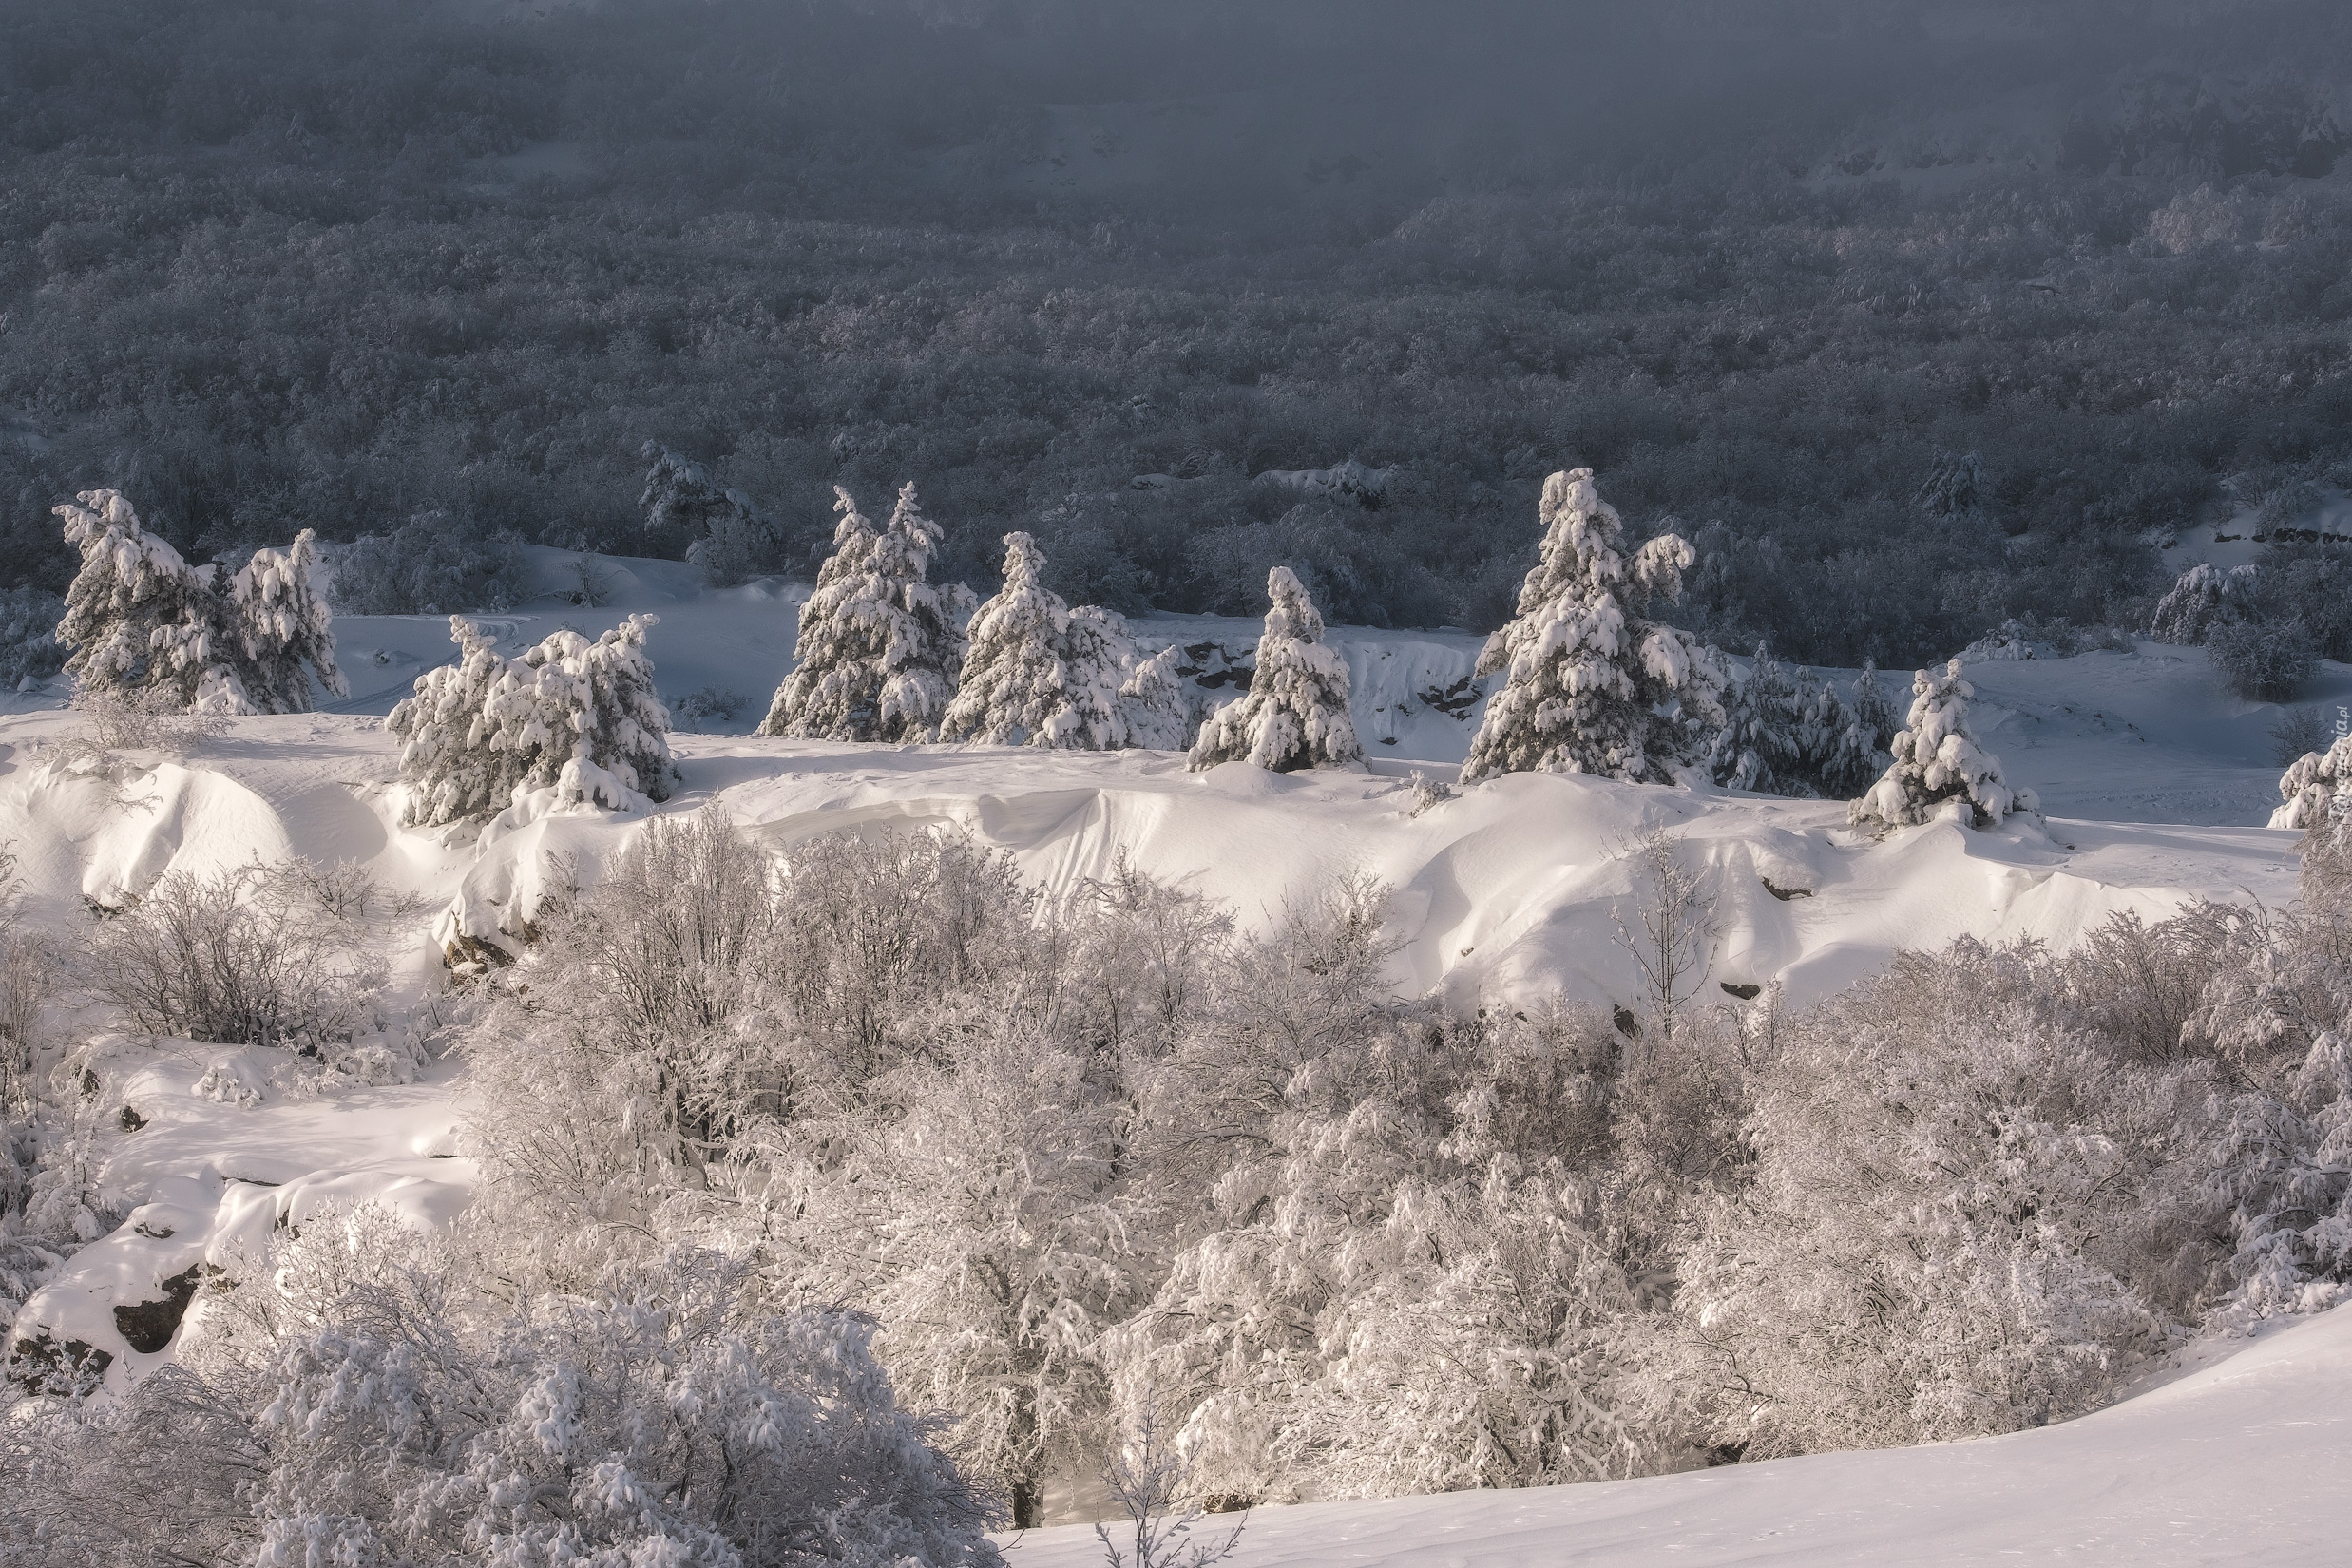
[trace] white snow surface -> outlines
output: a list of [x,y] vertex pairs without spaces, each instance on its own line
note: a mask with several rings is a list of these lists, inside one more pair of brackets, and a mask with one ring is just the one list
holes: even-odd
[[[2265,828],[2278,774],[2266,732],[2278,710],[2228,698],[2197,650],[2167,648],[1970,665],[1979,735],[2053,814],[1978,832],[1942,821],[1872,840],[1846,829],[1843,805],[1555,775],[1505,775],[1414,813],[1413,771],[1450,778],[1477,721],[1473,634],[1336,628],[1372,771],[1273,775],[1239,763],[1191,774],[1177,753],[835,744],[711,734],[674,736],[684,782],[661,813],[719,808],[778,849],[829,830],[951,823],[1005,851],[1049,892],[1069,893],[1119,857],[1228,901],[1253,927],[1334,872],[1367,870],[1392,887],[1399,987],[1499,1002],[1557,990],[1604,1004],[1636,995],[1611,917],[1630,886],[1618,851],[1653,826],[1682,832],[1712,881],[1720,937],[1707,984],[1780,984],[1800,1004],[1866,975],[1900,947],[1933,947],[1960,936],[2064,944],[2121,908],[2160,917],[2188,897],[2291,896],[2297,834]],[[2067,1427],[1948,1447],[1805,1459],[1622,1484],[1260,1512],[1251,1522],[1240,1564],[1797,1563],[2323,1562],[2352,1520],[2352,1317],[2341,1310],[2251,1345],[2228,1360]],[[647,817],[587,807],[510,815],[487,832],[401,830],[395,746],[379,719],[421,670],[449,657],[445,617],[351,618],[335,626],[354,698],[345,712],[243,717],[113,782],[44,765],[39,747],[74,725],[55,687],[0,701],[0,837],[14,847],[32,915],[70,937],[92,902],[116,904],[173,869],[206,870],[296,855],[358,863],[424,905],[393,963],[395,1008],[415,1008],[443,985],[439,942],[459,931],[496,941],[525,919],[555,865],[589,882]],[[15,1328],[107,1348],[115,1385],[170,1355],[131,1352],[111,1318],[198,1261],[234,1268],[275,1226],[371,1199],[434,1225],[467,1200],[464,1077],[448,1061],[412,1085],[315,1091],[285,1053],[120,1038],[106,1042],[103,1193],[129,1220],[75,1256],[26,1308]],[[792,649],[799,587],[772,582],[714,593],[678,563],[620,562],[611,604],[574,606],[552,595],[488,621],[516,649],[566,623],[592,637],[635,610],[661,614],[648,647],[665,698],[711,685],[745,696],[736,728],[755,722]],[[1249,652],[1257,622],[1195,617],[1138,620],[1143,646],[1206,646],[1212,671]],[[1055,1530],[1017,1544],[1016,1568],[1100,1560],[1090,1536]],[[2352,701],[2352,669],[2327,665],[2309,701]],[[118,1102],[147,1124],[117,1131]],[[550,585],[569,558],[543,551]]]
[[[1963,1443],[1804,1457],[1629,1482],[1255,1510],[1247,1520],[1231,1568],[1952,1568],[1982,1564],[2064,1564],[2071,1568],[2313,1568],[2345,1561],[2345,1529],[2352,1520],[2352,1309],[2341,1308],[2240,1345],[2234,1354],[2096,1413],[2052,1427]],[[1090,1528],[1067,1526],[1000,1538],[1011,1568],[1095,1568],[1104,1558]],[[1212,1517],[1195,1526],[1195,1539],[1218,1539],[1233,1520]]]

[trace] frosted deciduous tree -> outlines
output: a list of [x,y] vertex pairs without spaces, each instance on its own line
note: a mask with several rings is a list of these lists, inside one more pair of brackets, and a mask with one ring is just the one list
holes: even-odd
[[1809,794],[1804,752],[1804,712],[1796,688],[1779,660],[1759,643],[1749,678],[1733,686],[1722,698],[1725,719],[1711,747],[1707,763],[1716,783],[1736,789],[1786,794]]
[[1363,753],[1348,709],[1349,677],[1344,658],[1322,641],[1325,624],[1296,575],[1278,565],[1269,573],[1268,592],[1272,603],[1266,617],[1249,693],[1210,715],[1190,753],[1190,766],[1197,771],[1238,759],[1277,773],[1314,768],[1363,768]]
[[1462,773],[1464,783],[1509,772],[1550,770],[1591,774],[1634,782],[1668,782],[1673,767],[1699,759],[1708,734],[1723,720],[1721,698],[1730,679],[1719,657],[1681,630],[1642,619],[1651,603],[1679,596],[1682,572],[1696,559],[1687,543],[1671,533],[1650,540],[1628,556],[1619,514],[1597,495],[1589,468],[1553,474],[1545,482],[1539,513],[1545,532],[1539,563],[1522,583],[1516,617],[1489,639],[1476,667],[1482,676],[1507,671],[1504,686],[1493,695]]
[[2338,736],[2324,753],[2307,752],[2285,769],[2279,785],[2283,804],[2272,814],[2267,825],[2275,829],[2311,830],[2325,827],[2352,808],[2352,735]]
[[820,569],[817,587],[801,610],[795,666],[777,689],[759,734],[854,741],[927,741],[933,738],[954,692],[965,655],[965,636],[956,624],[954,594],[927,583],[928,564],[942,534],[937,526],[922,515],[911,481],[903,487],[889,525],[877,531],[858,511],[847,490],[837,488],[835,550]]
[[1176,670],[1183,652],[1173,644],[1136,663],[1119,693],[1131,746],[1170,751],[1186,749],[1192,741],[1191,706]]
[[1915,698],[1904,728],[1893,739],[1891,764],[1880,780],[1848,808],[1851,822],[1892,828],[1924,823],[1945,801],[1958,802],[1971,825],[1990,828],[2014,812],[2036,809],[2031,790],[2013,790],[2004,782],[1998,759],[1981,746],[1968,725],[1966,707],[1975,695],[1956,659],[1942,672],[1919,671],[1914,679]]
[[638,614],[594,641],[562,628],[512,661],[497,655],[492,641],[460,617],[450,621],[460,659],[417,679],[413,695],[394,707],[385,727],[402,739],[401,774],[410,793],[404,819],[416,826],[491,815],[534,791],[552,790],[557,804],[589,803],[619,811],[667,798],[679,777],[668,748],[668,715],[657,698],[644,639],[657,618]]

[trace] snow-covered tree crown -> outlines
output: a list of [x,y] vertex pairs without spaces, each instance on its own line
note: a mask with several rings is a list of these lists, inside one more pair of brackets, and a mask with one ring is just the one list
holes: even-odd
[[411,825],[439,824],[491,815],[535,791],[553,790],[557,804],[589,803],[619,811],[667,798],[679,777],[667,742],[668,714],[657,698],[644,640],[657,618],[638,614],[594,641],[565,627],[511,661],[498,656],[489,638],[461,618],[450,618],[451,636],[461,651],[457,660],[418,677],[413,695],[394,707],[385,727],[402,738],[401,774],[410,794],[404,819]]
[[1673,766],[1696,759],[1704,734],[1722,722],[1721,698],[1730,678],[1719,656],[1681,630],[1642,619],[1652,602],[1679,597],[1682,573],[1695,562],[1694,550],[1676,534],[1659,535],[1629,553],[1618,513],[1598,496],[1590,468],[1553,473],[1544,484],[1539,513],[1545,531],[1539,561],[1522,584],[1516,617],[1489,639],[1477,666],[1481,676],[1507,670],[1506,683],[1492,698],[1463,772],[1464,783],[1508,772],[1547,770],[1596,774],[1631,782],[1665,782]]
[[2352,820],[2346,810],[2352,809],[2352,735],[2340,735],[2324,753],[2305,753],[2285,770],[2279,784],[2283,804],[2270,817],[2269,828],[2309,831]]
[[1925,822],[1944,801],[1960,802],[1972,825],[1991,828],[2014,812],[2036,810],[2031,790],[2014,790],[2005,783],[1998,759],[1983,748],[1969,725],[1967,712],[1975,694],[1956,658],[1941,672],[1918,671],[1914,682],[1915,697],[1904,727],[1891,743],[1893,761],[1880,780],[1849,808],[1849,819],[1857,825],[1909,826]]
[[1240,759],[1278,773],[1314,768],[1363,768],[1363,752],[1348,711],[1349,677],[1344,658],[1323,641],[1324,621],[1295,573],[1278,565],[1268,576],[1270,601],[1249,694],[1211,715],[1190,755],[1190,767],[1199,770]]
[[74,651],[66,668],[86,689],[154,697],[181,708],[225,714],[308,711],[312,678],[332,694],[344,695],[314,533],[303,529],[288,551],[262,549],[226,583],[216,566],[191,566],[167,542],[143,530],[130,503],[118,492],[102,488],[53,509],[82,558],[56,636]]
[[929,562],[942,536],[939,526],[922,514],[911,481],[903,486],[888,526],[878,531],[859,512],[848,491],[837,487],[835,550],[820,569],[816,590],[801,609],[795,667],[778,688],[759,734],[853,741],[926,741],[933,738],[956,686],[965,653],[965,636],[956,623],[952,594],[927,583]]
[[1030,534],[1015,531],[1004,536],[1004,587],[977,609],[966,630],[968,645],[959,692],[947,707],[941,726],[941,739],[1013,745],[1056,743],[1049,733],[1054,720],[1068,707],[1062,649],[1072,620],[1068,605],[1038,580],[1044,562]]

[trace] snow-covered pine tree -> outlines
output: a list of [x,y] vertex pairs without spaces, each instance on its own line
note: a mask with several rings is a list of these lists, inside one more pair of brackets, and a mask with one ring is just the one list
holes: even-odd
[[1915,504],[1921,511],[1944,521],[1975,525],[1984,520],[1988,496],[1982,461],[1974,450],[1962,453],[1939,452],[1932,461],[1928,474],[1915,496]]
[[553,789],[560,803],[588,802],[617,810],[630,810],[640,796],[665,800],[679,778],[667,743],[668,717],[656,696],[643,642],[656,618],[640,615],[594,641],[564,628],[510,662],[497,655],[490,639],[461,618],[451,618],[451,635],[461,650],[458,660],[419,677],[411,697],[393,707],[385,727],[404,740],[399,768],[410,794],[403,820],[412,827],[488,817],[537,789]]
[[1880,824],[1889,828],[1923,824],[1945,800],[1964,803],[1972,824],[1990,828],[2014,812],[2036,809],[2032,791],[2007,787],[1998,759],[1982,747],[1969,727],[1966,709],[1974,694],[1956,658],[1941,672],[1919,671],[1914,678],[1915,698],[1904,729],[1893,738],[1891,766],[1869,791],[1850,804],[1848,819],[1856,825]]
[[1592,774],[1633,782],[1668,782],[1672,768],[1702,756],[1705,736],[1723,721],[1721,697],[1730,679],[1719,655],[1681,630],[1641,618],[1649,603],[1679,596],[1682,573],[1696,558],[1687,543],[1672,533],[1652,539],[1628,557],[1621,519],[1597,494],[1590,468],[1553,473],[1545,482],[1539,513],[1545,531],[1539,559],[1523,583],[1516,617],[1489,639],[1476,668],[1481,676],[1508,671],[1505,685],[1493,696],[1462,774],[1465,784],[1503,773],[1544,770]]
[[1887,697],[1873,660],[1866,659],[1854,685],[1853,719],[1871,752],[1886,751],[1901,726],[1894,704]]
[[1062,651],[1072,617],[1068,605],[1039,580],[1045,561],[1028,532],[1005,534],[1003,588],[976,610],[966,630],[967,645],[959,691],[947,705],[939,730],[942,741],[1013,745],[1071,743],[1054,738],[1058,721],[1070,703]]
[[1136,663],[1136,650],[1124,620],[1119,613],[1094,604],[1072,607],[1060,650],[1064,682],[1064,707],[1048,721],[1046,743],[1073,749],[1114,750],[1135,745],[1122,688]]
[[2227,570],[2208,563],[2195,564],[2184,571],[2159,602],[2151,619],[2151,635],[2160,641],[2189,646],[2204,643],[2212,629],[2246,619],[2252,611],[2254,599],[2260,585],[2260,568],[2250,564]]
[[851,741],[927,741],[932,738],[955,688],[966,641],[955,621],[955,595],[927,583],[929,559],[941,536],[938,526],[921,514],[911,481],[903,487],[889,523],[879,532],[859,513],[848,491],[837,487],[835,551],[821,567],[816,590],[802,607],[794,668],[778,688],[758,734]]
[[1363,768],[1363,752],[1348,710],[1349,678],[1346,662],[1335,650],[1323,643],[1324,622],[1294,572],[1278,565],[1270,572],[1267,588],[1272,604],[1266,617],[1249,693],[1210,715],[1191,751],[1189,766],[1197,771],[1238,759],[1277,773],[1314,768]]
[[1750,675],[1724,697],[1725,724],[1717,732],[1707,760],[1716,784],[1742,790],[1786,794],[1810,794],[1802,731],[1805,716],[1799,694],[1782,664],[1759,642]]
[[114,490],[97,489],[52,509],[64,524],[65,537],[81,552],[81,565],[66,595],[66,612],[55,633],[60,643],[72,650],[65,670],[84,689],[158,701],[179,709],[235,714],[256,711],[238,671],[235,629],[226,623],[213,568],[191,566],[169,543],[143,530],[129,501]]
[[2269,828],[2305,831],[2322,827],[2352,808],[2352,736],[2339,736],[2324,753],[2306,753],[2285,771],[2279,786],[2284,804],[2270,816]]
[[1176,672],[1183,651],[1174,643],[1137,664],[1119,693],[1130,746],[1170,751],[1188,749],[1192,738],[1191,706]]
[[1886,765],[1887,757],[1873,743],[1864,721],[1839,698],[1834,682],[1826,680],[1807,710],[1799,732],[1809,780],[1824,798],[1849,800],[1866,789]]
[[312,679],[335,697],[350,695],[336,661],[324,571],[313,530],[303,529],[287,551],[261,548],[230,582],[228,600],[234,610],[244,681],[250,698],[262,712],[290,713],[310,711]]

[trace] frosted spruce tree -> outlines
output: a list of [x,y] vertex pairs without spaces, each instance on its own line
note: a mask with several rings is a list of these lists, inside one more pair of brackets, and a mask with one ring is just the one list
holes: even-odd
[[1291,569],[1278,566],[1270,571],[1268,591],[1272,603],[1266,617],[1249,693],[1210,715],[1190,753],[1189,767],[1199,771],[1230,761],[1245,761],[1277,773],[1315,768],[1363,768],[1363,752],[1348,711],[1349,677],[1344,659],[1322,641],[1325,623]]
[[344,695],[313,534],[305,529],[288,552],[263,549],[225,583],[218,567],[190,565],[167,542],[143,530],[130,503],[115,490],[91,490],[54,510],[82,557],[56,636],[60,643],[74,650],[65,668],[84,690],[127,696],[175,708],[224,714],[300,712],[310,709],[312,677],[333,694]]
[[1854,685],[1853,719],[1873,752],[1886,752],[1901,726],[1897,710],[1886,693],[1873,660],[1866,659]]
[[1870,736],[1864,722],[1839,697],[1834,682],[1825,681],[1807,708],[1798,733],[1807,777],[1819,794],[1830,799],[1851,799],[1868,787],[1889,760]]
[[649,466],[645,487],[640,501],[649,531],[679,530],[688,537],[687,559],[700,567],[715,585],[734,584],[774,566],[781,530],[745,491],[722,487],[702,465],[650,440],[639,454]]
[[1721,699],[1730,679],[1719,655],[1683,631],[1642,619],[1651,603],[1679,597],[1682,572],[1696,559],[1689,545],[1672,533],[1652,539],[1628,556],[1621,519],[1597,494],[1589,468],[1555,473],[1545,481],[1539,513],[1545,532],[1539,562],[1523,583],[1515,618],[1490,638],[1476,667],[1481,677],[1506,670],[1506,682],[1492,698],[1461,775],[1465,783],[1506,773],[1528,771],[1588,773],[1630,782],[1668,782],[1673,769],[1704,755],[1705,736],[1724,721]]
[[795,666],[778,688],[758,734],[855,741],[927,741],[933,738],[955,690],[966,641],[956,623],[953,594],[927,583],[930,559],[941,536],[939,526],[922,516],[911,481],[903,487],[889,523],[878,532],[858,511],[847,490],[837,488],[835,550],[820,569],[816,589],[801,609]]
[[1974,827],[1993,827],[2014,812],[2036,810],[2033,792],[2007,787],[1998,758],[1984,749],[1969,728],[1966,709],[1974,694],[1956,658],[1941,672],[1918,671],[1914,680],[1915,698],[1904,728],[1893,737],[1892,762],[1882,777],[1849,807],[1849,820],[1859,826],[1903,827],[1926,822],[1944,802],[1958,802]]
[[1710,772],[1716,784],[1740,790],[1787,794],[1810,794],[1803,742],[1804,707],[1787,670],[1760,642],[1748,679],[1734,686],[1722,699],[1726,721],[1716,734],[1707,760]]
[[261,712],[291,713],[310,710],[312,679],[336,698],[350,695],[336,661],[323,563],[319,560],[314,530],[303,529],[288,550],[259,549],[228,585],[248,696]]
[[1004,587],[975,612],[970,622],[960,688],[945,713],[940,739],[1108,751],[1128,743],[1119,693],[1134,656],[1121,618],[1093,605],[1073,609],[1038,580],[1045,561],[1028,533],[1006,534]]
[[1165,751],[1185,750],[1191,743],[1191,709],[1177,669],[1183,650],[1173,644],[1136,664],[1119,693],[1130,746]]
[[590,804],[620,811],[669,797],[679,778],[667,740],[668,714],[657,698],[644,639],[656,618],[639,614],[593,641],[566,627],[510,661],[501,659],[476,628],[453,617],[450,630],[462,652],[458,662],[420,676],[413,696],[395,706],[385,725],[403,739],[401,773],[410,794],[404,820],[417,826],[489,816],[537,791],[551,790],[555,805]]

